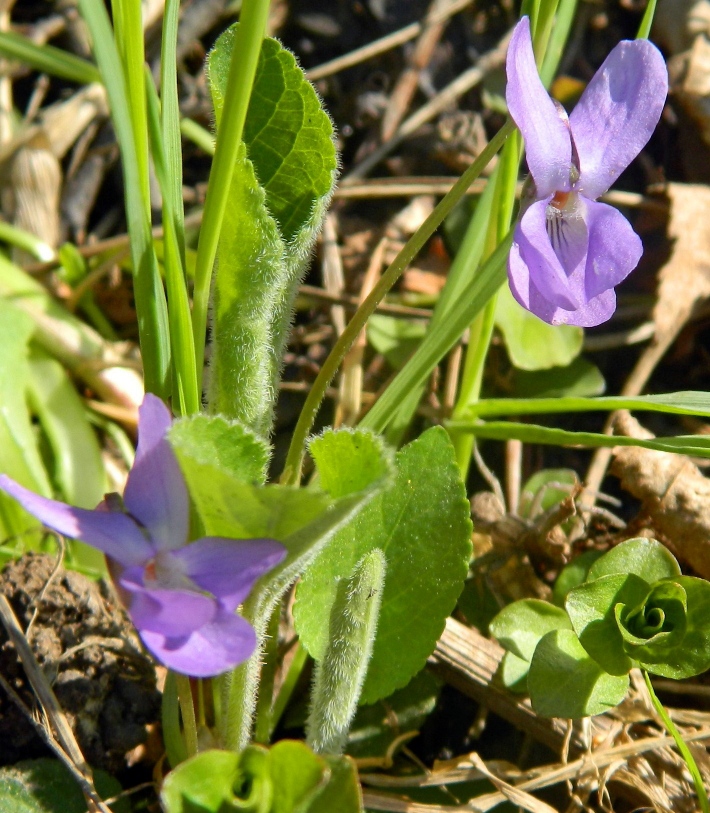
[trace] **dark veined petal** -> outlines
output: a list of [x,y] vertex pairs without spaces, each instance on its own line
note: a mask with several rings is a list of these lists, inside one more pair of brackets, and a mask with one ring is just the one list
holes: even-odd
[[523,135],[528,166],[535,182],[538,198],[546,197],[557,191],[568,191],[570,187],[571,144],[570,133],[564,121],[560,118],[554,103],[543,86],[539,77],[532,46],[529,18],[523,17],[516,26],[509,45],[506,64],[507,76],[506,100],[510,114]]
[[179,559],[182,564],[184,573],[199,587],[215,595],[227,610],[233,610],[244,601],[257,579],[281,562],[286,554],[286,549],[279,543],[271,539],[236,539],[207,537],[198,540],[177,551],[172,551],[171,556]]
[[514,244],[509,255],[508,265],[510,288],[513,295],[520,305],[549,324],[560,325],[566,324],[583,327],[594,327],[607,321],[614,313],[616,306],[616,296],[613,289],[608,290],[574,310],[567,310],[554,305],[542,295],[530,278],[529,269],[521,257],[519,247]]
[[643,252],[643,248],[641,240],[624,216],[611,206],[600,202],[588,201],[586,217],[589,233],[589,243],[585,273],[585,287],[587,296],[590,300],[624,280],[638,264]]
[[189,635],[171,637],[155,632],[139,630],[142,639],[147,649],[161,662],[175,671],[195,677],[211,677],[229,670],[248,659],[254,651],[257,642],[254,630],[246,620],[220,607],[214,619]]
[[576,187],[588,198],[597,198],[607,190],[649,140],[660,118],[668,90],[668,76],[663,57],[656,47],[647,40],[622,41],[614,48],[590,82],[570,116],[570,124],[580,161],[580,180]]
[[[549,199],[534,202],[527,210],[516,227],[513,244],[526,267],[525,272],[542,296],[554,306],[574,310],[582,306],[586,301],[582,277],[586,261],[588,237],[586,225],[583,214],[567,215],[559,212],[550,217]],[[508,264],[511,278],[519,272],[518,267]],[[516,287],[523,287],[523,280],[517,280]]]
[[120,581],[120,586],[130,594],[129,612],[136,627],[139,631],[155,632],[170,637],[189,635],[215,618],[218,612],[218,605],[215,599],[197,592],[146,587],[124,574]]
[[83,541],[108,555],[123,565],[140,565],[153,556],[153,550],[151,545],[135,522],[126,514],[104,510],[88,510],[73,507],[60,502],[39,496],[21,486],[6,475],[0,475],[0,488],[19,502],[24,509],[41,521],[44,525],[65,536]]
[[175,455],[165,435],[171,424],[171,416],[167,408],[159,398],[147,393],[139,411],[138,442],[135,461],[129,475],[124,494],[124,501],[128,511],[147,528],[157,549],[163,550],[181,548],[187,541],[189,510],[187,488]]

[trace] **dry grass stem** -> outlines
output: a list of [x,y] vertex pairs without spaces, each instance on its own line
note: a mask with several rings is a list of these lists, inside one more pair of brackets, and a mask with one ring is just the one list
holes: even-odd
[[[334,74],[365,61],[406,43],[417,37],[423,31],[424,23],[415,22],[373,42],[305,72],[311,82]],[[436,14],[432,15],[426,19],[429,24],[442,22],[470,5],[474,0],[452,0],[449,4]]]

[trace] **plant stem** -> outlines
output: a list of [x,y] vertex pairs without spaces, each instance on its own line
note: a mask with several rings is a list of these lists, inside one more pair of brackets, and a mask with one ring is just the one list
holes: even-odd
[[637,39],[647,39],[649,36],[656,8],[656,0],[649,0],[640,26],[637,35]]
[[273,694],[277,662],[279,625],[281,617],[281,604],[279,601],[273,611],[269,623],[267,635],[264,643],[263,660],[259,684],[259,692],[257,700],[254,742],[262,744],[268,744],[272,728],[272,716]]
[[243,0],[239,26],[236,32],[222,114],[217,130],[215,152],[211,167],[196,260],[192,321],[195,344],[196,369],[201,372],[204,362],[204,349],[211,279],[225,210],[227,205],[235,161],[242,141],[243,130],[269,13],[269,0]]
[[271,727],[268,736],[272,735],[296,687],[308,659],[308,651],[298,642],[295,644],[296,650],[288,670],[273,705],[270,723]]
[[168,670],[163,691],[162,710],[161,716],[163,739],[167,755],[171,768],[175,768],[188,757],[180,725],[180,715],[176,681],[176,673]]
[[[476,402],[480,397],[484,368],[494,328],[497,297],[497,293],[488,302],[471,326],[469,333],[469,344],[465,359],[459,399],[454,409],[452,417],[455,420],[465,413],[469,405]],[[455,433],[452,438],[460,471],[465,482],[468,471],[474,442],[474,435]]]
[[198,749],[198,744],[197,729],[193,699],[189,677],[179,674],[175,675],[178,697],[182,719],[185,744],[188,758],[195,755]]
[[[520,139],[516,132],[506,144],[501,156],[495,182],[496,186],[489,216],[485,246],[482,258],[483,263],[491,256],[509,230],[513,212],[520,156]],[[455,420],[467,411],[468,407],[479,399],[483,380],[484,369],[495,324],[497,295],[494,295],[471,325],[462,381],[458,398],[453,414]],[[473,434],[454,433],[452,437],[462,478],[466,480],[470,464],[474,441]]]
[[293,434],[284,470],[280,482],[293,485],[299,483],[306,439],[313,425],[315,418],[328,386],[335,375],[343,359],[376,307],[439,226],[466,192],[471,183],[475,180],[502,146],[515,127],[514,123],[509,119],[470,166],[402,249],[369,295],[358,309],[328,356],[310,390]]
[[648,672],[644,670],[643,675],[654,707],[674,740],[679,751],[692,777],[702,813],[710,813],[710,804],[703,780],[692,753],[685,742],[663,705],[655,694]]
[[143,68],[143,33],[140,18],[140,5],[136,3],[114,3],[115,19],[115,39],[104,4],[89,0],[79,0],[79,9],[93,39],[93,50],[108,96],[112,119],[121,153],[125,191],[125,205],[130,241],[135,296],[146,389],[166,399],[170,389],[170,345],[166,302],[152,240],[148,173],[147,133]]

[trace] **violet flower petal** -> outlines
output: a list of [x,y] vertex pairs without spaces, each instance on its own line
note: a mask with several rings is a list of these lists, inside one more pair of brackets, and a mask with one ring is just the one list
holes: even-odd
[[287,550],[273,539],[236,539],[213,537],[207,537],[198,540],[170,554],[181,562],[183,572],[200,588],[213,594],[227,610],[232,611],[244,601],[257,579],[284,559]]
[[553,304],[541,294],[530,277],[528,267],[520,255],[519,245],[514,244],[509,255],[509,276],[511,292],[520,305],[551,325],[561,325],[565,324],[583,327],[594,327],[608,320],[614,313],[616,306],[616,296],[613,289],[608,290],[574,310],[563,309]]
[[616,295],[614,289],[610,289],[590,300],[579,308],[573,311],[567,311],[558,308],[553,315],[551,323],[555,325],[568,325],[582,327],[594,327],[609,320],[616,309]]
[[172,421],[169,411],[160,399],[148,392],[139,410],[138,442],[135,461],[128,478],[124,493],[124,502],[129,512],[148,529],[157,550],[168,550],[182,547],[187,541],[189,514],[189,505],[186,484],[175,455],[166,435]]
[[175,671],[195,677],[211,677],[231,669],[249,658],[256,646],[257,642],[254,630],[246,620],[221,608],[214,620],[189,635],[178,637],[170,637],[155,632],[139,630],[142,639],[147,649],[161,662]]
[[126,514],[108,511],[93,511],[74,507],[37,495],[21,486],[3,473],[0,477],[0,488],[19,502],[24,509],[41,521],[44,525],[65,536],[81,540],[94,547],[126,566],[143,563],[153,555],[152,546],[136,523]]
[[535,182],[538,198],[550,196],[556,191],[568,191],[570,187],[571,143],[570,134],[566,124],[559,116],[554,103],[541,83],[535,61],[530,33],[530,23],[528,17],[523,17],[516,26],[509,45],[506,62],[507,76],[506,99],[510,114],[523,135],[528,166]]
[[580,180],[576,187],[588,198],[595,199],[606,191],[646,144],[654,131],[663,109],[668,89],[668,76],[663,57],[657,48],[647,40],[621,41],[612,51],[589,83],[570,116],[570,125],[580,161]]
[[[529,274],[539,292],[556,307],[574,310],[584,304],[587,298],[584,293],[583,276],[586,260],[588,240],[587,228],[583,215],[563,216],[548,219],[548,198],[531,204],[514,230],[514,242],[519,248],[520,255],[529,267],[524,274]],[[586,204],[581,199],[578,204],[582,210]],[[517,270],[509,264],[511,275]]]
[[617,285],[626,278],[637,265],[643,253],[642,241],[622,214],[614,208],[604,203],[587,201],[586,206],[587,211],[586,218],[589,231],[589,243],[585,273],[586,298],[590,300],[598,296],[606,290]]
[[216,600],[200,593],[184,590],[150,588],[141,586],[124,574],[120,581],[120,586],[130,593],[129,612],[136,628],[141,632],[146,631],[158,633],[168,637],[185,636],[189,635],[214,619],[218,613],[218,605]]

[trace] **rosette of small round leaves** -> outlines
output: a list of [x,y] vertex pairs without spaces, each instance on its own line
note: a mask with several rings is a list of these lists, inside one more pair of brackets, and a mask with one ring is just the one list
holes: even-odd
[[585,582],[569,591],[565,606],[574,630],[586,652],[610,675],[624,675],[637,666],[664,677],[680,679],[700,674],[710,668],[710,582],[681,574],[677,561],[663,545],[652,539],[637,538],[626,541],[597,560],[590,569]]

